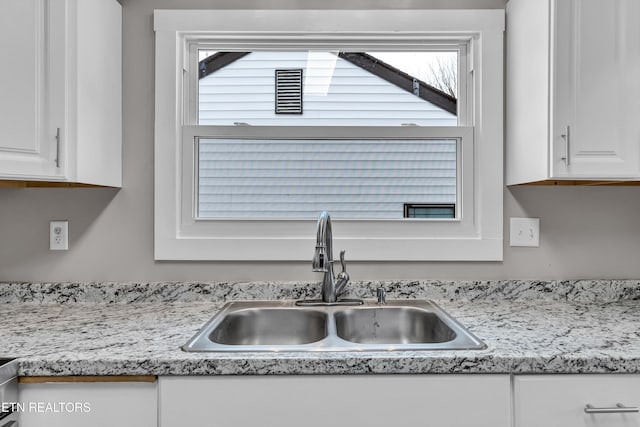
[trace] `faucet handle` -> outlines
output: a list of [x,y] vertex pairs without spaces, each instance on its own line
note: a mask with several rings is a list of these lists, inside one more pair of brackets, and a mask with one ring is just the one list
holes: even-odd
[[347,283],[349,282],[350,278],[346,270],[346,266],[344,256],[345,258],[345,250],[340,251],[340,262],[342,267],[342,271],[338,274],[337,278],[336,287],[336,296],[340,295],[343,291]]
[[342,271],[341,273],[345,273],[346,275],[346,271],[345,254],[346,250],[342,250],[340,253],[340,260]]

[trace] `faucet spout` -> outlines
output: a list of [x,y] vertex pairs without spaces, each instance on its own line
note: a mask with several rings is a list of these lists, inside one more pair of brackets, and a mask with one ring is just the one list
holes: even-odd
[[313,271],[326,273],[330,267],[333,258],[332,247],[332,238],[331,219],[329,214],[327,211],[323,211],[320,216],[317,223],[317,233],[316,248],[312,262]]
[[333,255],[332,228],[330,215],[327,211],[323,211],[320,215],[317,224],[317,237],[315,250],[312,262],[313,271],[324,272],[322,283],[322,301],[331,303],[337,301],[339,295],[344,289],[349,280],[344,261],[344,251],[341,252],[340,259],[342,266],[342,271],[337,278],[334,276],[333,265]]

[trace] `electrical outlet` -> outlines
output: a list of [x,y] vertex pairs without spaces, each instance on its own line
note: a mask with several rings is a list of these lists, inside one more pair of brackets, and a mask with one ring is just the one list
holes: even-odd
[[539,247],[539,240],[540,222],[539,218],[510,218],[510,246],[531,247]]
[[68,221],[50,221],[50,250],[68,250]]

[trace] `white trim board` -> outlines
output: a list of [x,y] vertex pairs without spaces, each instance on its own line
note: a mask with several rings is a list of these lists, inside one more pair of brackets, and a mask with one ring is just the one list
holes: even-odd
[[[225,260],[306,261],[311,257],[315,240],[315,220],[218,222],[219,232],[193,229],[195,214],[184,207],[193,186],[194,173],[188,169],[193,160],[187,155],[190,130],[183,93],[190,40],[203,40],[239,50],[256,43],[269,44],[274,48],[305,44],[314,47],[388,45],[410,49],[411,44],[466,42],[470,45],[467,97],[470,110],[466,140],[461,154],[460,189],[467,209],[456,223],[442,221],[440,228],[424,221],[380,220],[334,221],[335,250],[347,249],[349,260],[374,261],[384,260],[409,261],[502,261],[503,151],[503,44],[504,10],[370,11],[182,11],[160,10],[155,12],[156,49],[155,172],[155,260]],[[262,137],[261,129],[211,129],[209,131],[238,136],[238,132],[256,132]],[[421,136],[435,130],[415,129]],[[291,129],[279,128],[284,133],[296,132]],[[209,132],[203,127],[197,127],[199,132]],[[374,128],[367,131],[375,134],[379,130]]]

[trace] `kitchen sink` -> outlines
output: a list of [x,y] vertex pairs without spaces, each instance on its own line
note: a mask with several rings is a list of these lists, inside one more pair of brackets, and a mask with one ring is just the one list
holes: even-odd
[[215,327],[209,336],[211,342],[227,345],[247,345],[251,346],[272,345],[294,345],[305,344],[322,340],[327,334],[327,314],[316,310],[301,310],[293,308],[249,308],[243,310],[233,311],[223,318],[219,325]]
[[373,301],[364,301],[358,307],[337,305],[315,306],[297,306],[295,301],[244,301],[228,303],[183,346],[183,350],[191,352],[215,352],[354,351],[434,350],[483,349],[487,346],[431,300],[390,300],[381,305]]
[[444,343],[456,339],[456,333],[435,313],[411,307],[384,307],[357,308],[345,310],[335,313],[336,328],[337,336],[347,341],[368,344],[399,344],[422,343]]

